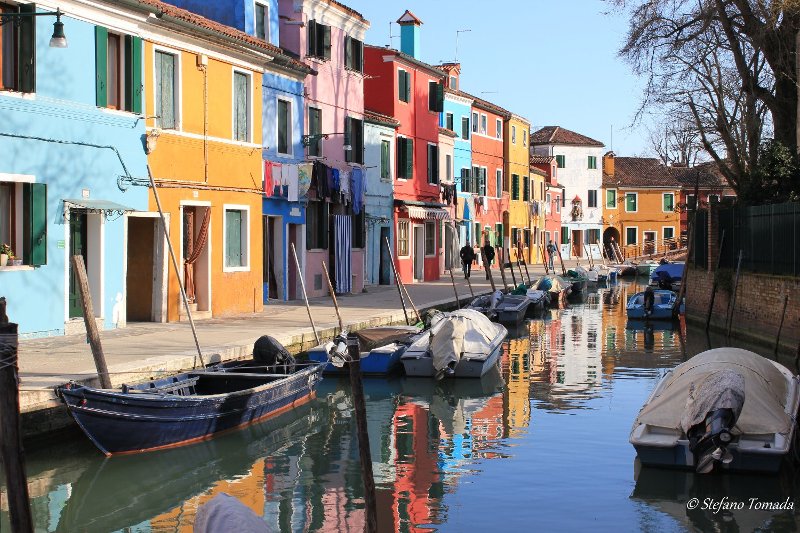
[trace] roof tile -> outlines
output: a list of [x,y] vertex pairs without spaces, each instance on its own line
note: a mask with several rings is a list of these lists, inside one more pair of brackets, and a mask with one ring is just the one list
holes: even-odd
[[531,136],[531,144],[538,145],[550,144],[555,145],[578,145],[604,147],[603,143],[583,135],[558,126],[546,126],[534,132]]

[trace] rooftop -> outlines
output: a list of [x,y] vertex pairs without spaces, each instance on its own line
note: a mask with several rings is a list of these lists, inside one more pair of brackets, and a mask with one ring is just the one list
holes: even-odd
[[603,143],[583,135],[558,126],[546,126],[534,132],[531,136],[531,144],[538,145],[566,145],[587,146],[604,147]]

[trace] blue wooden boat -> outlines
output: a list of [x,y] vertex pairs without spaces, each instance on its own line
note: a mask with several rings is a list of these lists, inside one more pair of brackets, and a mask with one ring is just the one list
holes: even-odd
[[645,291],[637,293],[630,298],[627,305],[627,315],[628,319],[667,320],[674,318],[677,313],[676,301],[677,297],[674,292],[666,290],[653,290],[654,296],[652,309],[645,309]]
[[134,385],[122,385],[121,389],[102,389],[71,383],[56,388],[56,393],[66,405],[71,416],[100,451],[107,455],[150,451],[183,445],[209,438],[218,433],[243,427],[286,411],[313,398],[317,384],[321,378],[322,364],[291,365],[285,373],[266,373],[277,368],[258,360],[231,362]]
[[[387,326],[383,327],[365,328],[354,333],[358,337],[361,354],[360,364],[362,373],[369,375],[385,375],[402,369],[400,358],[407,347],[411,345],[421,333],[421,329],[415,326]],[[339,374],[348,373],[349,369],[346,365],[338,367],[329,361],[335,346],[332,341],[313,348],[308,351],[308,361],[324,364],[324,374]]]

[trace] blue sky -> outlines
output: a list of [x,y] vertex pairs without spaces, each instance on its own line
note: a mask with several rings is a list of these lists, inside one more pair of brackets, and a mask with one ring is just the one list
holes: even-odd
[[[652,153],[645,127],[629,128],[641,100],[641,82],[617,55],[626,33],[627,23],[623,16],[606,14],[610,7],[600,0],[407,0],[401,2],[384,0],[342,0],[345,4],[362,13],[371,23],[366,40],[370,45],[389,45],[389,22],[395,22],[407,8],[421,19],[421,59],[432,64],[453,60],[456,52],[456,30],[468,29],[472,31],[459,34],[458,59],[462,65],[462,89],[529,119],[536,129],[548,125],[559,125],[601,141],[610,150],[613,130],[613,148],[618,156],[644,155]],[[392,47],[400,48],[399,26],[392,24]]]

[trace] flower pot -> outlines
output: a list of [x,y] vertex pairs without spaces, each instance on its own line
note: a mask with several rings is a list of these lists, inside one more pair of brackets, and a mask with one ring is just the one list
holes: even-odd
[[12,265],[15,266],[22,266],[23,262],[23,260],[21,259],[13,259],[12,261]]
[[4,267],[7,266],[8,261],[9,257],[7,254],[0,254],[0,267]]

